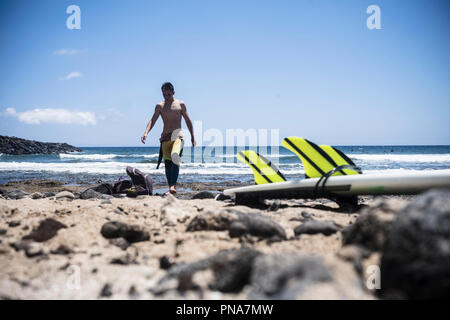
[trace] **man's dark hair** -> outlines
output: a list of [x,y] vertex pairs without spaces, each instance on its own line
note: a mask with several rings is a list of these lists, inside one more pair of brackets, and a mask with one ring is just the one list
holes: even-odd
[[167,82],[163,83],[163,84],[161,88],[161,90],[172,90],[170,91],[174,92],[174,88],[172,84],[170,82]]

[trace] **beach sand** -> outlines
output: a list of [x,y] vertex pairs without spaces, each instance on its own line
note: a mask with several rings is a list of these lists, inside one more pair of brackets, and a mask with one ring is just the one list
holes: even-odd
[[[248,248],[258,250],[262,255],[287,254],[319,257],[330,270],[334,270],[332,289],[320,283],[296,298],[310,298],[377,299],[372,291],[364,287],[364,279],[356,270],[347,253],[352,251],[351,246],[343,247],[342,230],[354,223],[360,212],[340,212],[334,202],[325,199],[313,200],[283,200],[265,208],[251,208],[244,206],[235,206],[231,200],[221,201],[213,199],[189,199],[193,193],[176,198],[157,196],[141,196],[134,198],[91,199],[87,200],[49,197],[34,200],[28,196],[18,200],[0,199],[0,247],[0,298],[9,299],[243,299],[255,297],[251,283],[245,283],[241,289],[230,292],[210,289],[217,276],[213,267],[194,272],[187,285],[183,285],[180,277],[164,282],[170,270],[165,265],[174,263],[179,266],[211,257],[223,250]],[[231,237],[229,230],[209,230],[187,231],[188,227],[199,214],[215,215],[233,211],[246,215],[257,213],[272,220],[284,230],[286,239],[250,235]],[[112,220],[133,226],[149,234],[149,240],[130,243],[106,238],[101,232],[103,226]],[[5,191],[20,189],[27,192],[70,191],[74,193],[84,190],[86,186],[62,187],[57,182],[24,182],[0,186]],[[53,237],[44,241],[23,241],[23,237],[30,234],[46,218],[51,218],[65,225]],[[339,227],[339,231],[326,235],[322,233],[295,235],[294,229],[306,221],[305,217],[317,221],[332,221]],[[382,197],[382,201],[388,201],[397,209],[403,208],[413,197]],[[360,201],[366,208],[381,200],[366,196]],[[365,258],[372,263],[377,263],[378,254],[372,254]],[[250,282],[258,281],[253,277]]]

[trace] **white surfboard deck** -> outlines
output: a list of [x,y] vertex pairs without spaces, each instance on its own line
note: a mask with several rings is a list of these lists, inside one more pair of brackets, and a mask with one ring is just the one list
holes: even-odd
[[[419,172],[381,173],[369,174],[333,176],[328,179],[325,186],[325,191],[344,196],[363,195],[381,195],[416,194],[434,188],[450,188],[450,169],[443,170],[426,170]],[[265,198],[285,198],[306,197],[314,194],[315,188],[319,178],[309,178],[311,179],[296,180],[284,182],[254,185],[223,190],[225,195],[238,195],[261,196]],[[322,189],[322,181],[318,190]]]

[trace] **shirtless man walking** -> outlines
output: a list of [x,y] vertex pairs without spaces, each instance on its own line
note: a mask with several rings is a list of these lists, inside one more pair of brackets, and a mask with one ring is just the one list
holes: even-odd
[[178,178],[181,154],[184,142],[184,135],[181,129],[181,117],[183,116],[190,133],[192,145],[195,146],[195,141],[192,122],[187,113],[185,102],[174,98],[175,91],[172,83],[166,82],[161,86],[164,101],[157,104],[153,115],[151,119],[148,123],[143,136],[141,137],[141,141],[145,144],[146,137],[153,127],[161,114],[163,121],[163,131],[160,138],[161,148],[165,166],[165,172],[169,187],[169,192],[175,195],[176,191],[175,186]]

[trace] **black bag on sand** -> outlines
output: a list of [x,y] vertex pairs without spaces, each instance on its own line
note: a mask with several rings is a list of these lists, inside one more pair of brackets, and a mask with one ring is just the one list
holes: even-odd
[[133,185],[131,180],[120,180],[113,185],[113,194],[119,194],[126,193],[128,189],[130,189]]
[[152,195],[153,189],[152,185],[153,183],[151,178],[138,169],[128,166],[126,167],[126,173],[130,176],[131,180],[120,180],[114,184],[108,183],[104,183],[97,186],[93,188],[88,188],[103,194],[112,195],[126,194],[129,197],[136,197],[139,195]]
[[132,180],[133,187],[127,191],[127,197],[135,197],[139,195],[152,195],[153,191],[153,182],[151,178],[138,169],[128,166],[127,165],[126,171]]
[[121,194],[125,193],[133,186],[131,180],[122,180],[113,184],[109,183],[104,183],[97,186],[91,189],[102,194],[110,195]]
[[112,195],[113,193],[113,186],[109,183],[103,183],[93,188],[89,188],[95,191],[103,194]]

